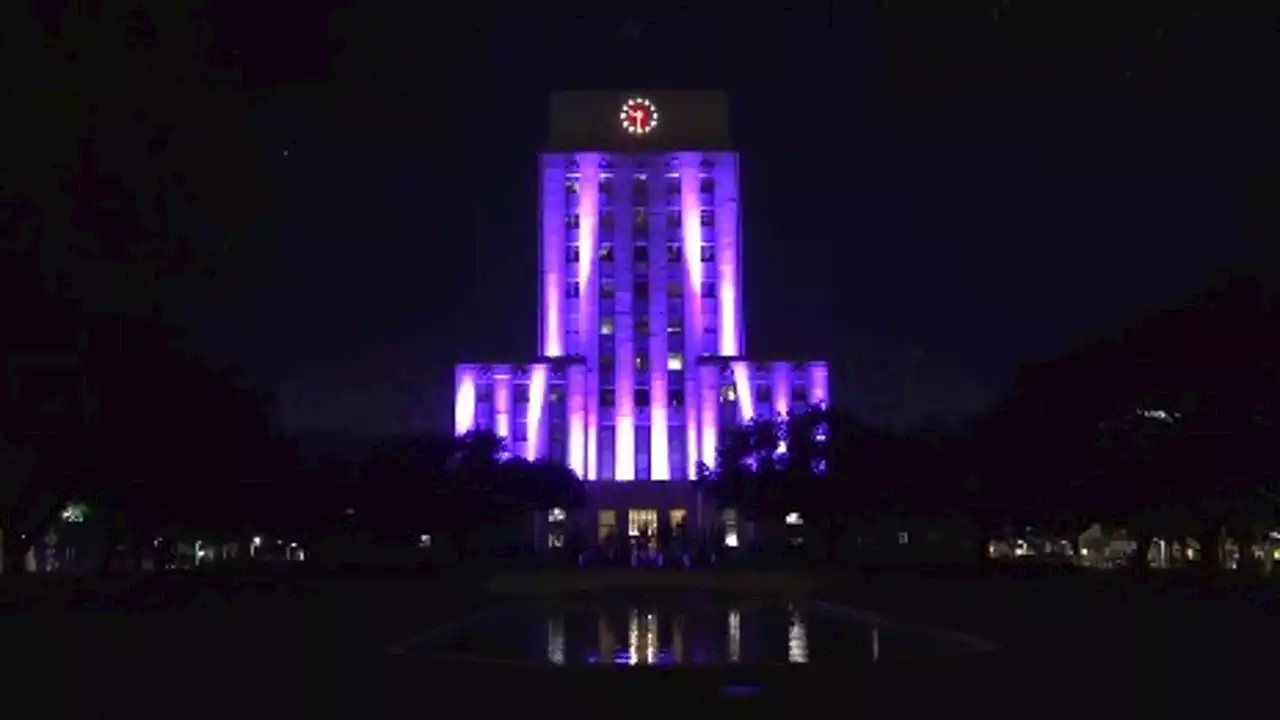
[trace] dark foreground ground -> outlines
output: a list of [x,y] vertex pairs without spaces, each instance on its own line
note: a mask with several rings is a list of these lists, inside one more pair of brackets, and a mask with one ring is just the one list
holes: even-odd
[[[825,574],[812,583],[820,597],[863,609],[983,635],[1005,646],[982,657],[862,670],[621,670],[565,671],[445,666],[391,656],[383,648],[493,603],[488,583],[473,575],[356,574],[330,575],[190,575],[57,591],[25,608],[9,593],[0,627],[5,655],[5,715],[12,717],[398,717],[487,713],[556,714],[592,706],[591,714],[631,715],[736,708],[740,713],[843,714],[877,717],[1065,715],[1115,717],[1140,712],[1178,717],[1210,711],[1232,715],[1272,703],[1270,685],[1280,638],[1276,606],[1242,600],[1238,593],[1207,592],[1171,578],[1139,585],[1122,576],[916,571]],[[727,697],[725,686],[753,687],[746,697]]]

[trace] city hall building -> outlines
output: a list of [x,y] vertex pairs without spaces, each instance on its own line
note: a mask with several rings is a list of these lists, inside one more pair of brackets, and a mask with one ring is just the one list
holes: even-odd
[[[742,300],[742,206],[739,199],[739,159],[729,138],[726,97],[715,91],[626,92],[569,92],[552,98],[549,141],[539,160],[540,192],[537,357],[504,364],[461,364],[456,367],[455,432],[487,428],[508,439],[510,451],[531,459],[548,457],[563,461],[587,483],[588,505],[575,521],[589,537],[656,533],[663,526],[694,528],[723,524],[729,543],[735,542],[737,521],[702,502],[689,483],[701,462],[713,468],[720,433],[749,419],[829,402],[828,367],[823,361],[753,359],[748,356]],[[563,512],[548,517],[550,542],[556,544]]]

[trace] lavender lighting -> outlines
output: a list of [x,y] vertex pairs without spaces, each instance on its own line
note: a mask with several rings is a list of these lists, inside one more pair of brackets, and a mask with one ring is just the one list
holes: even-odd
[[576,155],[580,172],[578,209],[580,260],[578,264],[579,296],[579,341],[584,342],[588,363],[581,388],[583,422],[585,443],[585,462],[578,475],[586,480],[595,480],[598,476],[598,403],[597,345],[594,341],[599,332],[596,314],[597,289],[594,274],[598,260],[598,230],[600,201],[599,190],[601,154],[592,152],[584,152]]
[[[664,109],[664,127],[646,140],[617,126],[616,114],[626,101],[643,95],[612,96],[609,122],[617,127],[618,141],[596,149],[546,152],[539,160],[540,206],[537,355],[507,364],[461,364],[456,367],[454,423],[457,434],[488,427],[503,437],[523,436],[509,450],[533,461],[552,452],[583,480],[647,478],[656,481],[695,477],[700,464],[714,465],[722,430],[757,417],[786,417],[794,402],[821,407],[829,402],[829,381],[826,363],[752,363],[747,355],[738,156],[733,151],[661,150],[666,132],[690,127],[679,103]],[[635,297],[638,283],[648,280],[648,301]],[[642,242],[648,246],[647,260],[638,255]],[[612,294],[604,296],[603,280],[612,284]],[[600,254],[606,245],[612,249],[607,261]],[[735,409],[724,407],[733,392]],[[647,404],[635,400],[647,389]]]
[[755,417],[754,400],[751,390],[750,375],[750,368],[747,361],[732,361],[730,365],[735,387],[737,402],[741,419],[744,424],[751,421]]
[[456,369],[455,386],[455,435],[462,435],[473,429],[475,425],[476,413],[476,372],[473,366],[460,366]]
[[564,317],[565,245],[566,225],[563,215],[566,199],[565,175],[562,161],[544,156],[542,186],[542,245],[541,262],[542,282],[541,297],[542,301],[540,346],[542,355],[546,357],[559,357],[565,354],[564,340],[565,336]]
[[532,366],[531,370],[529,388],[529,400],[526,420],[527,436],[524,457],[529,460],[533,460],[538,457],[541,451],[540,445],[541,435],[541,421],[546,399],[548,368],[546,364],[539,363]]
[[736,357],[744,354],[739,287],[740,270],[738,256],[740,240],[739,236],[736,159],[733,155],[724,155],[717,158],[715,173],[715,206],[714,210],[717,282],[718,287],[717,298],[719,314],[718,353],[725,357]]
[[493,368],[492,375],[493,381],[494,431],[500,438],[511,439],[512,385],[512,378],[510,368],[505,366]]
[[585,368],[575,364],[568,369],[568,432],[566,464],[581,478],[586,478],[585,469],[585,425],[586,421],[585,404]]

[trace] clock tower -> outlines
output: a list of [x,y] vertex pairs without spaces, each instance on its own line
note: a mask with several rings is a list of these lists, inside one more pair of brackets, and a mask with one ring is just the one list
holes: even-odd
[[721,432],[758,416],[784,414],[803,405],[826,405],[829,393],[826,362],[748,359],[742,299],[742,231],[738,157],[729,139],[726,99],[722,93],[693,91],[565,92],[552,97],[549,138],[539,161],[539,252],[537,356],[524,363],[496,364],[467,363],[456,367],[455,429],[489,428],[506,438],[513,453],[563,461],[588,483],[596,526],[634,534],[636,524],[663,524],[694,507],[692,480],[701,464],[713,467]]

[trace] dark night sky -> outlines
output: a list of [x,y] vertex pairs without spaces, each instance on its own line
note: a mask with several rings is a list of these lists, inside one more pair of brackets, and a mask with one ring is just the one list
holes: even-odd
[[[972,410],[1004,386],[1019,360],[1061,349],[1086,330],[1116,325],[1198,286],[1218,266],[1257,261],[1261,246],[1246,199],[1246,184],[1277,158],[1275,140],[1264,132],[1267,87],[1277,87],[1274,22],[1194,12],[1185,2],[1159,14],[1054,12],[1077,3],[962,2],[912,4],[947,8],[946,17],[903,11],[900,3],[838,3],[834,16],[820,3],[796,3],[812,10],[771,10],[773,3],[712,4],[698,10],[626,9],[553,15],[540,3],[508,3],[502,12],[408,3],[359,3],[361,10],[329,12],[310,3],[291,13],[219,18],[221,40],[236,47],[262,102],[257,117],[273,192],[271,218],[195,326],[205,347],[283,389],[282,406],[291,425],[382,432],[449,425],[454,361],[527,358],[535,351],[536,154],[545,133],[546,96],[557,88],[714,87],[730,92],[734,133],[742,155],[748,353],[762,357],[827,357],[834,364],[837,401],[882,421]],[[911,377],[911,403],[898,406]]]

